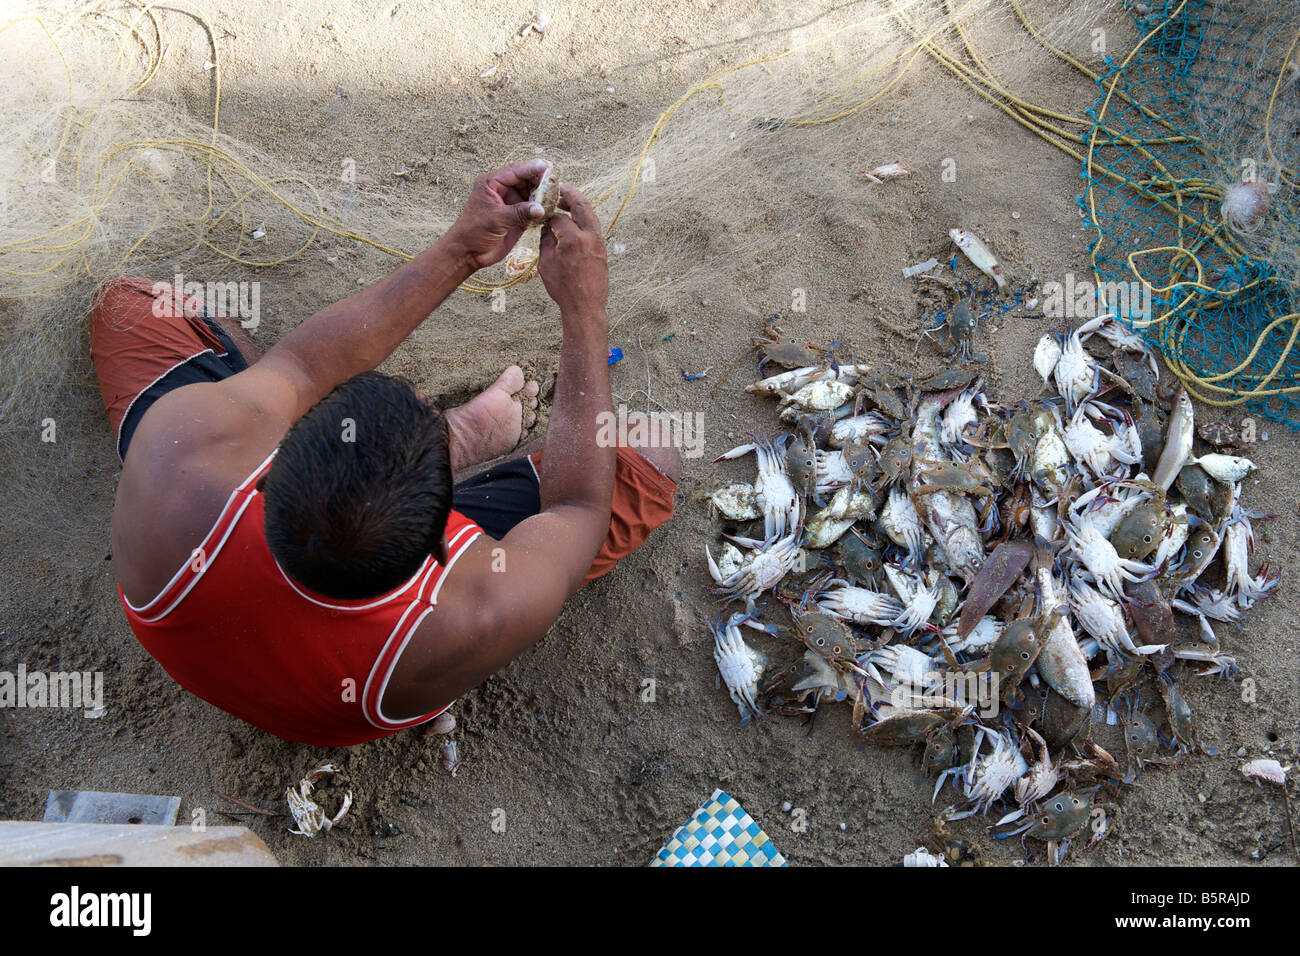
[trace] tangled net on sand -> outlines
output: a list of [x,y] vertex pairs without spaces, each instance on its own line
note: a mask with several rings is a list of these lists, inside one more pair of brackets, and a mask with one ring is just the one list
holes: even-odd
[[1162,349],[1172,368],[1199,400],[1218,405],[1245,405],[1292,428],[1300,427],[1300,370],[1294,350],[1300,326],[1300,221],[1293,205],[1300,149],[1294,133],[1300,121],[1300,12],[1293,3],[1214,3],[1201,0],[1166,0],[1133,8],[1141,40],[1126,57],[1098,79],[1102,93],[1094,112],[1083,173],[1089,184],[1080,204],[1099,233],[1091,253],[1098,279],[1113,284],[1139,282],[1146,288],[1150,306],[1124,319]]
[[[342,151],[303,171],[225,134],[221,126],[223,45],[198,9],[106,1],[78,6],[37,4],[0,25],[0,118],[6,129],[0,152],[0,451],[0,476],[17,506],[7,519],[38,535],[74,538],[86,532],[75,517],[48,515],[52,490],[113,465],[86,452],[103,443],[103,424],[87,349],[86,318],[100,280],[122,273],[208,282],[274,281],[279,301],[263,328],[273,333],[322,306],[299,276],[375,278],[418,251],[453,220],[460,201],[438,178],[463,188],[478,169],[423,159],[402,170],[360,168]],[[776,189],[811,181],[829,157],[854,155],[853,129],[796,143],[753,121],[755,116],[795,116],[852,77],[880,86],[904,67],[898,34],[875,33],[885,14],[865,7],[758,39],[756,54],[772,65],[728,74],[727,97],[717,77],[694,86],[652,125],[578,158],[543,142],[497,158],[502,163],[544,150],[593,199],[612,236],[611,320],[615,327],[635,312],[660,312],[679,287],[708,279],[718,292],[737,283],[736,262],[750,269],[798,231],[794,222],[775,221],[744,184],[781,169]],[[522,281],[497,272],[467,283],[471,293],[492,293]],[[698,225],[666,236],[661,224],[686,209]],[[471,325],[471,304],[453,298],[446,308],[464,325]],[[806,210],[813,216],[827,196],[810,195]],[[53,422],[60,440],[41,442]],[[926,16],[937,24],[947,17],[937,9]]]
[[[207,18],[182,4],[161,8],[129,1],[88,3],[74,11],[40,4],[0,25],[4,67],[0,111],[6,130],[0,169],[0,441],[9,449],[27,447],[56,408],[61,429],[77,434],[76,406],[88,419],[96,413],[83,324],[99,280],[124,272],[202,281],[280,279],[287,288],[301,272],[376,276],[417,252],[453,219],[459,198],[425,179],[427,169],[359,170],[346,154],[322,155],[317,167],[298,171],[221,131],[222,49]],[[764,193],[803,196],[803,213],[814,217],[839,203],[835,167],[850,182],[861,163],[861,131],[850,120],[886,103],[922,56],[923,44],[963,24],[972,27],[1010,19],[1010,10],[990,0],[951,5],[924,0],[900,0],[886,8],[873,3],[849,4],[804,23],[750,37],[736,63],[718,70],[714,53],[696,55],[701,78],[649,126],[578,158],[545,143],[524,146],[501,162],[542,151],[596,201],[613,248],[611,320],[615,328],[630,315],[662,310],[677,288],[708,283],[716,294],[741,300],[764,258],[793,240],[801,224],[773,217]],[[486,295],[526,279],[497,273],[471,279],[465,290]],[[1089,15],[1079,11],[1054,18],[1052,35],[1068,40]],[[465,186],[467,170],[441,162],[440,177]],[[313,311],[308,293],[279,310],[300,316]],[[1040,48],[1027,42],[1020,52],[1022,69],[1033,65]],[[921,131],[926,119],[904,114],[893,121]],[[662,224],[672,221],[699,223],[667,233]]]
[[[0,476],[20,501],[76,477],[75,446],[99,423],[83,324],[99,280],[123,272],[211,281],[281,280],[277,315],[303,317],[320,305],[296,275],[377,277],[439,234],[455,214],[459,198],[438,180],[463,186],[470,170],[435,156],[398,171],[361,169],[342,152],[299,171],[221,131],[222,47],[205,16],[180,4],[162,8],[128,1],[90,3],[74,11],[40,4],[0,26],[4,71],[0,110],[8,134],[0,148],[0,415]],[[1077,69],[1083,94],[1115,64],[1093,49],[1096,24],[1106,24],[1112,49],[1139,42],[1159,18],[1188,17],[1187,5],[1154,5],[1135,33],[1113,4],[1046,1],[1027,13],[1013,0],[893,0],[847,4],[804,22],[751,35],[721,69],[712,51],[683,62],[700,76],[647,127],[576,157],[548,143],[522,145],[502,162],[543,151],[595,201],[612,246],[612,327],[672,310],[684,289],[701,288],[744,309],[766,266],[799,237],[802,221],[838,213],[859,171],[900,157],[863,155],[863,120],[880,113],[920,144],[928,118],[891,107],[912,72],[931,63],[1100,177],[1119,165],[1089,150],[1110,126],[1033,102],[1036,77],[1062,61]],[[1270,388],[1288,374],[1286,322],[1268,328],[1270,346],[1251,360],[1277,365]],[[1181,377],[1207,382],[1204,363],[1178,361],[1193,336],[1160,339]],[[467,282],[466,292],[494,295],[529,278],[498,271]],[[1271,217],[1251,242],[1290,254]],[[30,454],[45,421],[56,418],[65,440]],[[765,196],[797,200],[801,217],[775,216]],[[453,299],[447,311],[468,323],[473,305]],[[1207,125],[1202,145],[1214,149],[1214,136],[1240,126]],[[654,402],[652,382],[621,399]],[[999,54],[993,57],[985,37],[999,31]],[[1237,384],[1216,382],[1240,398]],[[1229,160],[1243,150],[1223,146]]]

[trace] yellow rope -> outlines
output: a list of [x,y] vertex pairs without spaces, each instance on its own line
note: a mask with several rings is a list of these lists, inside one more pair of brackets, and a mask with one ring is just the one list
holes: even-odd
[[[1193,396],[1212,406],[1227,407],[1270,396],[1300,393],[1300,385],[1266,388],[1285,366],[1300,330],[1300,313],[1290,313],[1271,322],[1258,335],[1245,360],[1232,370],[1215,375],[1199,375],[1181,356],[1181,350],[1163,349],[1167,365]],[[1264,376],[1241,376],[1247,380],[1258,379],[1258,384],[1247,390],[1223,387],[1216,383],[1237,376],[1250,366],[1273,330],[1289,323],[1293,326],[1285,346],[1273,365]],[[1184,239],[1183,201],[1178,201],[1178,243],[1174,248],[1183,253],[1185,260],[1196,263],[1198,281],[1186,284],[1191,288],[1216,292],[1220,297],[1230,298],[1252,287],[1253,283],[1231,293],[1213,289],[1203,284],[1203,265],[1194,251],[1187,249]],[[1190,318],[1184,310],[1194,300],[1191,294],[1159,316],[1146,321],[1146,325],[1164,323],[1174,319],[1178,323],[1171,334],[1180,342],[1185,341],[1188,333],[1186,326]],[[1164,24],[1178,16],[1188,1],[1184,0],[1169,16],[1139,41],[1121,64],[1120,69],[1127,67],[1149,41],[1159,33]],[[1184,185],[1192,185],[1195,192],[1221,199],[1221,191],[1202,182],[1180,183],[1166,178],[1162,182],[1181,200]],[[1116,91],[1117,71],[1096,114],[1100,130]],[[1265,119],[1266,143],[1273,107],[1285,62],[1273,89]],[[1089,169],[1095,171],[1102,167],[1094,163],[1096,136],[1089,136],[1087,160]],[[1086,194],[1093,221],[1098,221],[1094,186],[1090,183]],[[1131,270],[1138,276],[1133,260],[1140,252],[1129,256],[1128,262]],[[1216,230],[1212,240],[1222,248],[1221,232]],[[1278,169],[1282,169],[1269,144],[1269,154]],[[1101,281],[1094,250],[1094,275]],[[1300,37],[1298,32],[1289,49],[1293,52]]]
[[[1167,122],[1117,88],[1118,69],[1108,85],[1092,132],[1085,138],[1049,121],[1088,126],[1087,121],[1032,104],[1005,89],[980,57],[952,0],[944,2],[969,65],[928,37],[924,45],[931,58],[1026,129],[1085,164],[1095,179],[1103,178],[1148,194],[1162,195],[1152,204],[1173,214],[1178,228],[1177,244],[1136,251],[1128,256],[1128,264],[1135,277],[1156,292],[1170,292],[1176,284],[1188,287],[1188,295],[1178,304],[1152,319],[1132,321],[1139,328],[1174,322],[1175,327],[1166,333],[1181,343],[1188,336],[1186,308],[1199,299],[1195,292],[1213,292],[1221,300],[1238,296],[1258,285],[1255,281],[1228,292],[1204,284],[1204,266],[1198,253],[1208,246],[1233,258],[1245,256],[1245,249],[1220,225],[1207,227],[1205,218],[1189,222],[1186,211],[1194,200],[1221,200],[1222,187],[1198,179],[1176,179],[1147,146],[1157,144],[1199,145],[1195,139],[1178,133]],[[1177,350],[1165,349],[1167,365],[1192,394],[1211,405],[1235,405],[1267,396],[1300,393],[1300,384],[1268,388],[1283,370],[1300,330],[1300,312],[1276,319],[1259,333],[1246,359],[1230,371],[1209,375],[1196,374]],[[1119,96],[1154,122],[1170,128],[1172,135],[1140,141],[1113,133],[1104,122],[1114,97]],[[1196,267],[1198,281],[1171,283],[1161,289],[1140,274],[1134,259],[1154,252],[1176,252],[1175,262]],[[1141,155],[1157,175],[1142,181],[1129,180],[1094,160],[1099,137],[1112,144],[1128,146]],[[1288,323],[1293,327],[1281,355],[1264,375],[1244,375],[1274,330]],[[1101,76],[1045,40],[1029,21],[1016,0],[1010,3],[1021,24],[1043,47],[1094,81]],[[1300,42],[1298,31],[1275,81],[1265,118],[1266,142],[1274,167],[1283,170],[1273,151],[1268,131],[1283,72]],[[1118,68],[1128,66],[1154,36],[1187,6],[1185,0],[1136,44]],[[914,38],[919,35],[905,12],[891,0],[897,19]],[[1233,378],[1257,383],[1247,390],[1223,387],[1217,383]],[[1098,222],[1094,184],[1090,182],[1086,194],[1093,221]],[[1093,257],[1094,275],[1099,286],[1102,280],[1094,249]],[[1087,144],[1086,155],[1074,150],[1073,143]]]

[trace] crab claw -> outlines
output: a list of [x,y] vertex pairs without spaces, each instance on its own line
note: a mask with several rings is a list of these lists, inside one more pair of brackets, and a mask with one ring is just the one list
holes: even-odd
[[736,447],[714,459],[712,463],[719,463],[725,460],[731,460],[737,458],[742,457],[755,451],[757,446],[756,443],[751,442]]
[[707,545],[705,546],[707,562],[710,575],[715,582],[720,586],[723,582],[723,577],[720,570]]

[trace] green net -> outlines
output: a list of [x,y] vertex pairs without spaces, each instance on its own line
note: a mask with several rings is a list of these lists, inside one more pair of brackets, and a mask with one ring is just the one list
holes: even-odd
[[1089,114],[1093,121],[1083,173],[1088,186],[1080,199],[1084,214],[1099,231],[1091,253],[1099,290],[1109,290],[1123,319],[1162,349],[1171,367],[1197,397],[1214,405],[1241,405],[1293,429],[1300,427],[1300,369],[1297,362],[1297,283],[1300,279],[1300,234],[1290,200],[1300,146],[1300,66],[1296,59],[1300,13],[1293,4],[1166,2],[1130,5],[1141,39],[1131,54],[1100,77],[1101,96]]

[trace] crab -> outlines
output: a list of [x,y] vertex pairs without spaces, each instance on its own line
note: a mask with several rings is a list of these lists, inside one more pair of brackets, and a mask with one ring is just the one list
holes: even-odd
[[742,482],[736,482],[716,490],[707,496],[711,508],[730,520],[739,521],[753,520],[761,516],[757,494],[753,486]]
[[802,528],[796,528],[792,533],[769,544],[760,541],[728,535],[729,540],[751,549],[751,554],[734,570],[724,576],[706,544],[706,554],[710,574],[719,587],[718,592],[730,598],[743,597],[751,610],[758,595],[776,585],[794,566],[803,553],[801,546]]
[[927,587],[925,579],[919,575],[914,578],[892,565],[886,565],[884,569],[886,576],[902,603],[903,610],[890,624],[899,628],[905,637],[909,637],[919,629],[935,630],[933,626],[927,623],[938,605],[941,595],[941,587]]
[[822,610],[833,616],[860,624],[888,625],[903,613],[903,605],[893,596],[865,588],[853,586],[841,579],[834,579],[828,582],[831,587],[819,596],[818,604]]
[[1087,324],[1092,327],[1080,337],[1085,338],[1096,333],[1115,349],[1140,355],[1149,366],[1154,375],[1158,380],[1159,368],[1155,354],[1144,339],[1124,326],[1115,316],[1108,313],[1099,316],[1092,322]]
[[1079,497],[1068,509],[1069,519],[1064,526],[1069,554],[1085,566],[1103,592],[1118,601],[1124,600],[1123,584],[1125,580],[1137,583],[1148,580],[1156,570],[1141,562],[1121,557],[1107,538],[1102,535],[1086,510],[1095,500],[1101,488],[1095,488]]
[[782,628],[778,626],[753,624],[766,632],[800,641],[810,650],[821,656],[837,670],[867,676],[867,672],[857,665],[857,659],[869,646],[837,617],[824,612],[818,607],[812,611],[808,609],[813,592],[806,592],[797,603],[790,604],[789,609],[794,629]]
[[981,379],[970,386],[952,401],[942,417],[941,444],[952,449],[966,447],[966,435],[978,422],[976,405],[986,408],[988,404],[983,393],[983,380]]
[[753,487],[757,501],[761,506],[764,522],[764,541],[770,542],[785,535],[789,529],[799,524],[802,517],[802,500],[787,472],[784,443],[789,437],[783,434],[775,443],[748,434],[752,442],[734,448],[715,459],[715,463],[741,457],[752,452],[756,454],[758,465],[758,475]]
[[1199,737],[1198,728],[1192,711],[1174,681],[1170,671],[1165,671],[1155,682],[1158,690],[1165,705],[1169,728],[1178,747],[1179,754],[1190,753],[1194,747],[1209,756],[1217,756],[1218,750],[1202,743]]
[[1099,406],[1091,402],[1083,402],[1077,409],[1063,430],[1064,443],[1076,462],[1087,467],[1097,478],[1105,478],[1116,461],[1131,465],[1141,461],[1140,442],[1135,455],[1130,436],[1136,436],[1136,430],[1125,428],[1122,434],[1112,425],[1112,434],[1108,436],[1089,419],[1100,419],[1110,423]]
[[916,566],[924,550],[924,528],[920,517],[910,496],[899,487],[894,487],[880,513],[880,525],[891,540],[908,551],[907,565]]
[[786,471],[792,485],[801,498],[806,498],[815,491],[816,443],[810,430],[801,426],[784,439],[784,450]]
[[1208,676],[1229,679],[1235,677],[1238,672],[1238,667],[1235,657],[1218,653],[1214,650],[1195,647],[1177,647],[1172,651],[1176,659],[1200,662],[1206,665],[1195,673],[1199,676]]
[[1081,569],[1073,567],[1070,572],[1068,588],[1070,605],[1080,626],[1112,654],[1121,652],[1140,653],[1130,637],[1122,606],[1093,587]]
[[1217,448],[1234,448],[1242,445],[1242,419],[1233,420],[1214,420],[1202,419],[1195,424],[1197,433],[1204,441]]
[[1128,717],[1123,722],[1125,744],[1132,765],[1125,777],[1126,782],[1132,782],[1136,777],[1138,771],[1145,768],[1145,764],[1173,765],[1179,763],[1185,754],[1162,756],[1159,749],[1159,735],[1154,722],[1137,708],[1137,704],[1134,700],[1130,705]]
[[842,450],[828,450],[817,449],[815,455],[814,477],[815,481],[815,495],[821,496],[855,482],[856,477],[850,467]]
[[[976,756],[966,775],[965,795],[972,803],[971,813],[986,813],[991,805],[1029,771],[1029,767],[1019,749],[1008,734],[981,726],[977,731]],[[992,748],[988,754],[979,754],[985,741],[991,741]]]
[[856,700],[861,691],[853,673],[846,668],[837,668],[815,651],[807,649],[790,666],[763,680],[758,689],[768,710],[791,716],[814,713],[823,701],[841,701],[852,695]]
[[941,633],[942,641],[952,653],[970,653],[977,654],[986,653],[996,642],[1005,628],[1005,624],[993,616],[983,616],[964,637],[959,635],[959,623],[953,623],[944,628]]
[[[873,679],[888,689],[922,695],[934,689],[943,680],[940,672],[935,668],[934,661],[923,652],[907,645],[894,644],[869,652],[861,661],[862,666]],[[900,701],[895,700],[896,707]]]
[[759,708],[757,702],[759,680],[767,664],[766,655],[748,646],[741,635],[740,624],[751,616],[745,612],[732,615],[724,624],[720,617],[717,625],[706,623],[715,638],[714,657],[730,696],[739,709],[742,726],[748,723],[753,715],[765,720],[770,720]]
[[1031,474],[1036,449],[1045,431],[1056,423],[1051,411],[1047,409],[1032,409],[1026,405],[1008,420],[1003,430],[1006,447],[1014,459],[1014,465],[1008,477],[1014,481]]
[[908,413],[904,403],[899,397],[898,390],[907,386],[906,379],[890,372],[873,371],[859,364],[858,382],[859,386],[855,408],[855,414],[860,413],[866,402],[870,401],[879,411],[895,421],[901,421],[907,418]]
[[1052,371],[1057,390],[1066,402],[1067,412],[1072,415],[1079,403],[1093,391],[1100,373],[1096,363],[1083,347],[1082,340],[1101,326],[1108,316],[1101,316],[1088,321],[1064,337],[1060,356]]
[[959,299],[954,305],[950,314],[944,317],[940,324],[923,332],[940,350],[948,353],[946,358],[947,362],[959,361],[964,364],[972,362],[988,362],[987,357],[972,353],[971,341],[978,327],[978,320],[967,299]]
[[1032,806],[1050,794],[1063,777],[1060,760],[1052,761],[1047,743],[1033,728],[1026,728],[1026,732],[1036,744],[1037,758],[1027,773],[1015,782],[1015,792],[1017,803],[1023,807]]
[[893,428],[892,423],[877,411],[868,411],[861,414],[838,420],[832,427],[829,443],[832,447],[843,448],[847,443],[868,441],[877,444],[885,444],[884,434]]
[[994,494],[992,474],[975,457],[963,462],[923,459],[917,459],[914,463],[914,476],[919,485],[912,492],[919,497],[942,491],[985,497]]
[[[1198,586],[1191,589],[1196,612],[1206,617],[1223,622],[1236,622],[1242,617],[1242,609],[1234,602],[1232,594],[1227,590],[1204,588]],[[1174,602],[1175,609],[1179,607],[1180,602]]]
[[1070,841],[1084,829],[1092,817],[1093,793],[1063,790],[1048,799],[1037,812],[1031,824],[1022,831],[1025,837],[1047,842],[1047,859],[1054,866],[1060,864],[1068,851]]
[[1041,490],[1052,498],[1057,498],[1065,489],[1069,479],[1070,454],[1058,422],[1054,420],[1055,412],[1054,408],[1047,416],[1048,423],[1039,434],[1030,459],[1032,467],[1030,477]]
[[877,488],[891,487],[909,474],[912,463],[913,453],[912,440],[909,427],[905,425],[900,434],[889,440],[881,450],[879,460],[881,473],[875,484]]
[[1164,500],[1164,491],[1146,482],[1121,480],[1113,476],[1105,476],[1097,485],[1097,492],[1088,509],[1089,518],[1096,529],[1102,536],[1110,539],[1129,515],[1152,498],[1148,490],[1153,488],[1160,500]]
[[1253,549],[1254,540],[1249,518],[1240,512],[1229,520],[1222,533],[1222,545],[1228,589],[1235,592],[1237,605],[1243,609],[1248,609],[1271,592],[1277,585],[1280,575],[1271,574],[1268,563],[1262,565],[1258,575],[1252,576],[1249,571],[1249,556]]
[[1126,512],[1107,536],[1121,557],[1140,561],[1145,560],[1154,552],[1159,550],[1160,543],[1173,532],[1177,515],[1168,507],[1164,495],[1160,494],[1147,500],[1141,500],[1131,508],[1125,508]]
[[786,337],[784,331],[775,321],[779,316],[775,314],[770,316],[763,335],[753,337],[752,341],[761,353],[759,364],[760,375],[769,363],[780,365],[788,369],[814,365],[823,360],[823,353],[808,342],[801,344],[792,338]]
[[348,811],[354,798],[350,790],[346,792],[339,810],[331,817],[326,815],[325,811],[310,798],[314,785],[320,778],[339,772],[330,762],[321,765],[300,780],[296,791],[293,787],[287,788],[286,795],[289,809],[297,828],[288,831],[292,834],[313,837],[318,833],[328,831],[339,823]]

